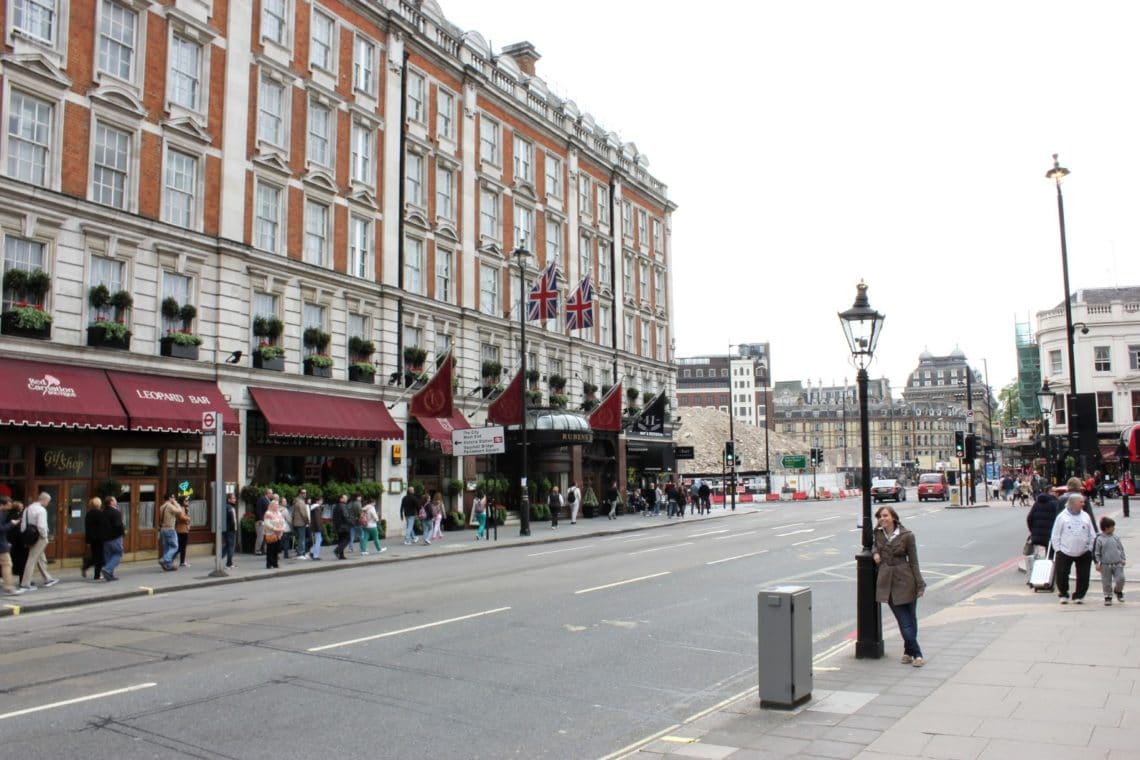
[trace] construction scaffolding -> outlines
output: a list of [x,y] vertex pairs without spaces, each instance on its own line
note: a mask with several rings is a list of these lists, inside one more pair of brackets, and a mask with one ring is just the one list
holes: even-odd
[[1020,409],[1020,419],[1034,421],[1040,419],[1041,411],[1037,394],[1042,384],[1039,349],[1034,337],[1031,324],[1027,322],[1015,322],[1015,327],[1018,375],[1018,390]]

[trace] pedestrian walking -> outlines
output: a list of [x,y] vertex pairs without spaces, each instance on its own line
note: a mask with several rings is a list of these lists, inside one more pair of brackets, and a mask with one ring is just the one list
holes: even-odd
[[85,527],[84,538],[87,548],[81,567],[81,576],[87,579],[87,573],[90,568],[94,567],[93,580],[100,580],[104,563],[104,518],[102,500],[98,497],[92,497],[89,501],[84,523]]
[[334,553],[338,560],[346,560],[345,551],[348,546],[352,536],[352,521],[347,496],[341,495],[333,510],[332,519],[338,535],[338,543]]
[[1051,535],[1051,542],[1055,551],[1055,579],[1061,604],[1069,604],[1069,572],[1075,564],[1077,579],[1072,598],[1074,603],[1081,605],[1089,587],[1092,552],[1096,536],[1096,530],[1089,515],[1083,510],[1085,498],[1080,492],[1068,494],[1065,507],[1056,518]]
[[358,493],[354,495],[347,505],[348,515],[350,522],[350,536],[347,551],[354,552],[355,550],[354,546],[361,532],[360,518],[363,506],[363,502],[362,495]]
[[310,533],[309,527],[310,519],[310,511],[308,505],[306,488],[301,488],[294,499],[290,513],[290,521],[295,543],[295,552],[297,560],[305,560],[309,549]]
[[103,541],[102,552],[103,556],[102,565],[102,574],[105,581],[109,582],[118,581],[117,569],[123,555],[123,546],[124,526],[123,517],[115,497],[109,497],[103,508],[103,522],[102,529]]
[[387,550],[380,544],[379,533],[379,517],[374,500],[369,499],[362,507],[362,520],[360,540],[360,550],[362,555],[368,555],[367,546],[371,543],[378,554]]
[[1111,606],[1113,593],[1121,604],[1125,601],[1123,593],[1125,581],[1124,569],[1127,561],[1123,544],[1115,534],[1115,522],[1111,517],[1103,516],[1100,522],[1101,533],[1095,539],[1093,552],[1097,571],[1101,573],[1102,586],[1105,606]]
[[409,486],[400,503],[400,518],[405,521],[404,545],[412,545],[415,541],[415,535],[414,531],[415,525],[420,509],[420,505],[415,493],[415,486]]
[[570,508],[570,520],[571,524],[576,524],[578,514],[582,498],[581,491],[577,485],[576,481],[572,481],[566,493],[566,501]]
[[264,544],[263,525],[264,515],[268,508],[269,503],[274,495],[272,489],[266,488],[264,492],[257,500],[254,513],[256,537],[254,550],[256,555],[260,555],[264,553]]
[[309,527],[312,537],[309,554],[310,559],[318,561],[321,560],[321,549],[324,537],[323,528],[324,521],[323,516],[324,507],[323,503],[319,501],[308,506],[310,518]]
[[1061,509],[1060,503],[1057,498],[1043,491],[1036,499],[1027,516],[1026,521],[1032,543],[1034,547],[1034,558],[1040,558],[1045,556],[1057,514]]
[[441,527],[445,511],[445,507],[443,501],[441,492],[437,491],[433,496],[429,508],[430,528],[430,537],[432,541],[444,539]]
[[183,496],[180,501],[181,512],[176,518],[175,528],[179,560],[179,567],[190,567],[186,561],[186,555],[191,524],[189,497]]
[[5,593],[11,595],[18,595],[25,592],[16,584],[13,574],[13,565],[11,553],[11,547],[19,520],[13,520],[12,499],[4,493],[0,498],[0,586]]
[[551,526],[552,530],[557,530],[559,517],[563,504],[562,497],[559,490],[559,486],[554,485],[551,490],[548,496],[548,507],[551,517]]
[[229,493],[226,498],[225,517],[225,527],[222,538],[222,558],[225,562],[225,568],[231,568],[235,567],[233,560],[236,544],[236,532],[238,524],[237,508],[237,498],[235,493]]
[[475,540],[479,540],[485,537],[487,513],[487,498],[482,490],[477,490],[472,508],[474,516],[477,522],[477,530]]
[[49,537],[47,506],[52,500],[51,494],[41,492],[37,500],[26,507],[21,516],[20,533],[28,550],[21,579],[20,586],[26,591],[37,588],[31,582],[34,578],[35,572],[39,572],[44,581],[44,587],[50,587],[60,582],[48,572],[46,559],[44,555]]
[[707,516],[711,510],[711,492],[708,483],[702,480],[698,491],[698,495],[700,500],[701,510]]
[[618,505],[620,501],[620,493],[617,481],[614,480],[607,495],[607,499],[610,508],[608,514],[608,519],[612,520],[616,519],[616,513]]
[[897,622],[900,635],[903,639],[904,649],[900,662],[918,667],[924,666],[924,659],[918,640],[917,599],[923,595],[926,585],[921,573],[914,534],[902,525],[896,510],[890,506],[881,506],[875,514],[878,524],[874,532],[874,544],[873,559],[878,568],[876,586],[876,601],[888,604]]
[[281,546],[281,540],[286,528],[286,522],[279,508],[279,501],[275,496],[270,501],[263,519],[263,531],[265,543],[266,569],[277,569],[279,565],[279,554]]

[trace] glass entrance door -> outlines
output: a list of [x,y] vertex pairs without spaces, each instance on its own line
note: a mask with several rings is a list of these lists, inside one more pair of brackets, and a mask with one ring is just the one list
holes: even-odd
[[119,499],[124,521],[124,553],[153,552],[157,546],[155,518],[156,514],[156,498],[158,490],[157,481],[139,479],[125,482],[123,486],[123,496]]
[[84,542],[86,505],[90,489],[90,482],[85,481],[42,481],[35,484],[34,499],[41,493],[46,493],[52,498],[47,508],[47,514],[50,539],[45,551],[47,558],[53,560],[82,557],[86,549]]

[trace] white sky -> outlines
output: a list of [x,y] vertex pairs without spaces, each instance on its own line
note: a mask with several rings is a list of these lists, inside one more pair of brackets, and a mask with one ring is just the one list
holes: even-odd
[[1064,300],[1054,185],[1044,178],[1055,151],[1072,174],[1063,186],[1072,289],[1136,284],[1140,190],[1137,162],[1140,2],[887,2],[882,1],[685,3],[656,0],[575,0],[571,2],[441,0],[450,21],[483,34],[496,50],[521,39],[532,42],[542,56],[537,72],[559,96],[570,98],[605,127],[638,146],[679,207],[673,218],[674,337],[678,356],[727,352],[728,342],[771,342],[773,379],[839,382],[855,376],[836,313],[851,306],[859,278],[867,280],[871,305],[888,316],[871,375],[885,375],[900,389],[924,348],[943,356],[959,345],[979,371],[987,358],[990,384],[998,388],[1015,378],[1014,325]]

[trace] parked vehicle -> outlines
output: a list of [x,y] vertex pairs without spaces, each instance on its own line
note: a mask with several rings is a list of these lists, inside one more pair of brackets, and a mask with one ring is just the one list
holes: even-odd
[[879,479],[872,482],[871,494],[873,501],[880,502],[891,500],[897,502],[906,501],[906,489],[895,479]]
[[948,486],[945,474],[941,473],[924,473],[919,476],[917,488],[918,498],[920,502],[930,499],[942,501],[948,499],[949,493]]

